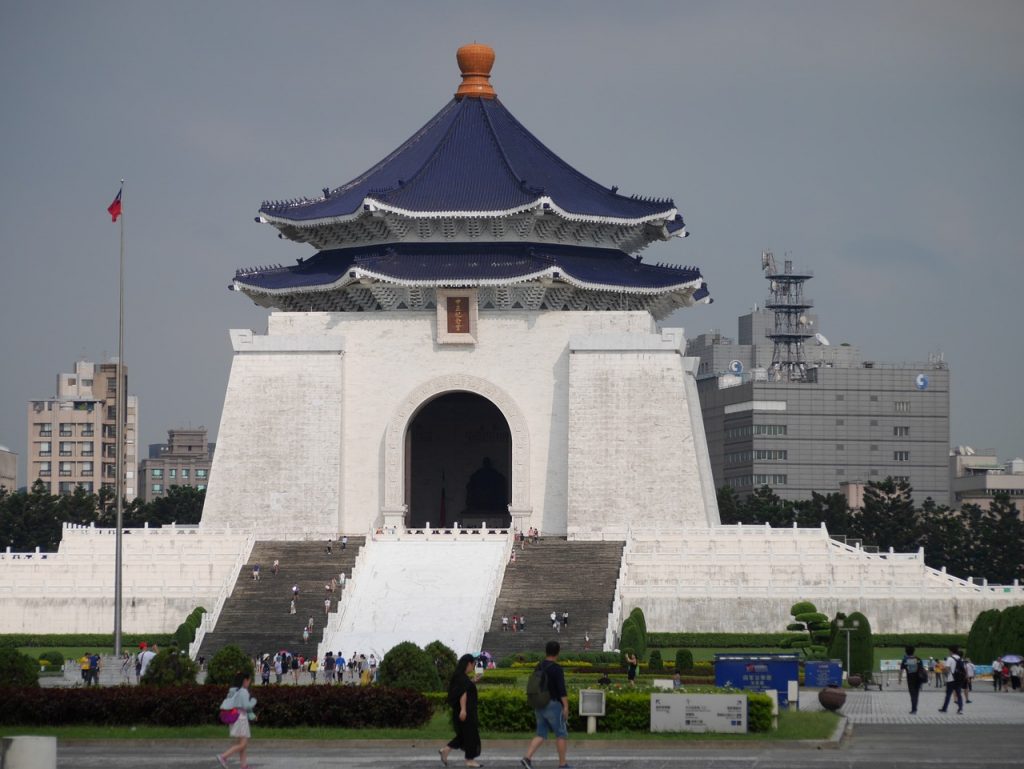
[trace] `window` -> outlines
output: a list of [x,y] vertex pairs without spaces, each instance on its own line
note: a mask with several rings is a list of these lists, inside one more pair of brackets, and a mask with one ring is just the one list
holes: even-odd
[[879,471],[877,469],[874,469],[870,470],[870,475],[873,476],[877,476],[879,475]]
[[181,471],[181,475],[182,479],[188,480],[190,476],[190,470],[184,467]]
[[205,469],[196,469],[196,479],[202,478],[206,478],[208,471]]
[[75,484],[69,481],[59,482],[59,493],[66,494],[73,493],[74,488]]
[[878,420],[873,420],[870,420],[869,426],[876,427],[874,426],[878,426]]
[[83,424],[81,426],[80,437],[91,437],[95,435],[95,431],[92,424]]
[[786,485],[788,481],[788,476],[783,474],[755,474],[753,478],[755,486],[772,485]]
[[873,402],[877,402],[879,399],[877,395],[871,395],[870,397],[870,401]]
[[94,448],[92,442],[81,442],[79,445],[79,450],[80,456],[85,457],[90,457],[94,455]]
[[69,437],[73,435],[73,423],[60,423],[59,429],[60,431],[60,436],[65,437]]
[[893,459],[897,462],[910,462],[910,451],[894,451]]
[[38,477],[47,477],[51,475],[51,463],[47,461],[48,462],[40,462],[39,464]]
[[788,435],[788,430],[787,425],[754,425],[754,435]]
[[776,461],[788,459],[788,450],[768,449],[759,449],[754,451],[754,459],[757,460]]
[[874,444],[871,444],[870,446],[870,450],[873,451],[877,451],[878,449],[878,445]]
[[910,401],[894,401],[894,411],[898,413],[906,413],[910,412]]
[[845,394],[836,394],[835,399],[837,401],[844,401],[845,399]]
[[59,475],[66,477],[72,475],[73,467],[73,462],[59,462]]
[[904,437],[909,436],[910,432],[909,426],[893,426],[893,435],[897,437]]
[[835,447],[836,450],[839,451],[845,450],[845,445],[843,444],[836,444]]
[[41,456],[50,456],[52,448],[50,442],[37,442],[38,450],[38,454]]
[[176,468],[173,468],[169,469],[168,474],[170,479],[176,479],[177,475],[177,470]]
[[151,477],[154,479],[163,479],[163,469],[159,468],[155,468],[151,470]]
[[[725,464],[738,464],[751,461],[753,457],[753,452],[749,451],[743,451],[741,452],[737,452],[727,453],[725,456]],[[197,472],[197,478],[198,476],[198,471]]]
[[92,476],[94,471],[94,466],[92,461],[81,463],[81,475],[87,477]]
[[845,469],[841,468],[837,468],[835,472],[836,476],[841,476],[845,475]]
[[89,493],[93,493],[94,489],[94,485],[93,482],[82,482],[78,484],[80,488],[82,488],[85,492]]
[[836,426],[842,426],[846,423],[844,419],[836,419],[835,422]]
[[74,442],[65,442],[61,441],[60,444],[60,456],[72,456],[74,449]]
[[196,487],[198,491],[203,491],[206,489],[206,485],[200,484]]
[[897,476],[893,476],[893,480],[898,483],[900,482],[909,484],[910,480],[910,476],[895,475]]
[[76,377],[68,377],[67,382],[68,385],[75,385],[77,381]]
[[151,489],[153,493],[162,493],[163,489],[163,484],[153,483]]
[[41,437],[48,437],[52,435],[52,425],[48,423],[36,423],[38,430],[38,435]]
[[116,421],[116,407],[112,406],[107,406],[107,419]]
[[92,387],[93,383],[93,379],[82,379],[81,382],[82,386],[87,387]]

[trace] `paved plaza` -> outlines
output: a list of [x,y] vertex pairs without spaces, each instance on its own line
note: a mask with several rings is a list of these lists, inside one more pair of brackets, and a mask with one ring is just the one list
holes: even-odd
[[[964,704],[964,714],[956,715],[955,698],[946,713],[937,712],[944,702],[945,690],[928,687],[921,690],[917,715],[909,715],[910,701],[906,688],[893,688],[882,691],[850,691],[841,712],[854,725],[946,724],[989,725],[1015,725],[1024,730],[1024,692],[993,692],[990,685],[978,687],[971,696],[971,704]],[[821,710],[815,690],[801,690],[801,710]],[[1024,754],[1020,761],[1024,765]]]

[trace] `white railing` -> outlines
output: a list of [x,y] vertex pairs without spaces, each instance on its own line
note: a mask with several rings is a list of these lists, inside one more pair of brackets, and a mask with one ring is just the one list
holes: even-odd
[[630,531],[627,527],[618,576],[615,584],[613,606],[608,615],[608,619],[603,647],[603,651],[612,651],[616,648],[618,639],[618,629],[622,623],[623,605],[622,594],[627,582],[633,539]]
[[447,528],[433,527],[429,526],[402,528],[397,527],[385,528],[379,527],[370,529],[366,541],[438,541],[453,542],[464,541],[469,542],[511,540],[513,533],[510,527],[459,527]]
[[369,547],[374,540],[372,528],[367,536],[365,545],[361,547],[357,555],[350,575],[340,587],[341,591],[336,604],[336,610],[328,615],[327,621],[324,625],[318,647],[317,656],[321,659],[325,656],[327,649],[323,648],[327,637],[340,631],[345,616],[349,609],[351,602],[349,598],[352,594],[352,585],[365,570],[367,559],[366,555]]
[[239,551],[234,564],[225,577],[225,580],[211,609],[204,613],[194,640],[189,646],[189,656],[195,660],[206,634],[214,629],[226,601],[232,594],[241,570],[249,560],[255,541],[255,529],[253,529],[246,538]]
[[503,550],[502,566],[491,575],[477,619],[469,647],[473,649],[482,649],[483,638],[492,621],[495,606],[502,587],[505,573],[510,560],[512,550],[515,546],[515,538],[513,530],[509,529],[505,531],[506,544]]

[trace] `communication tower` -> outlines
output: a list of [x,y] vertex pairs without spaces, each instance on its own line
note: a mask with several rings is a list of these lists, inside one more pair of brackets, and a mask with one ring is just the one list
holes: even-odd
[[769,380],[774,381],[806,382],[809,378],[804,353],[804,342],[815,335],[813,322],[806,313],[813,307],[813,300],[804,297],[803,284],[814,276],[808,271],[794,274],[791,260],[785,260],[782,273],[778,271],[772,251],[762,251],[762,268],[770,285],[769,297],[764,308],[774,311],[774,327],[766,334],[774,343],[772,360],[769,370]]

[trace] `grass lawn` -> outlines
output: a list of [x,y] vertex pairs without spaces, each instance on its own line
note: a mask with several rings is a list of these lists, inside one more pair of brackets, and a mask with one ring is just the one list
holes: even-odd
[[[768,648],[690,648],[695,662],[702,661],[713,661],[715,654],[765,654],[790,653],[794,650],[778,647]],[[875,647],[874,652],[874,671],[880,670],[880,659],[902,659],[904,649],[895,647]],[[917,647],[916,654],[924,660],[930,656],[939,659],[945,659],[948,654],[948,649],[933,647]],[[664,661],[669,662],[675,659],[677,649],[673,648],[659,650]]]
[[[667,740],[690,741],[725,740],[826,740],[835,729],[838,719],[835,714],[819,712],[781,712],[779,719],[779,729],[773,732],[741,735],[719,734],[652,734],[645,732],[611,732],[588,735],[584,733],[570,733],[571,739],[596,740]],[[227,740],[227,727],[218,725],[182,727],[128,726],[98,726],[80,725],[59,727],[4,727],[4,734],[52,736],[65,740],[171,739],[206,739]],[[258,721],[253,728],[253,740],[256,744],[262,739],[327,740],[357,739],[362,740],[390,739],[407,740],[448,740],[452,734],[448,714],[439,712],[426,726],[415,729],[385,729],[297,728],[284,729],[260,728]],[[533,733],[482,732],[482,740],[529,740]]]

